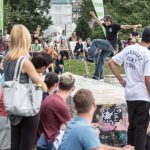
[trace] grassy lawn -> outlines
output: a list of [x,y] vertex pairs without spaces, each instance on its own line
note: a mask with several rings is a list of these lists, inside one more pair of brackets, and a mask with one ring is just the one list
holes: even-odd
[[[83,61],[71,60],[70,62],[66,60],[65,61],[65,65],[64,63],[65,68],[65,72],[70,72],[74,74],[84,76],[85,74],[85,66]],[[94,63],[90,64],[92,63],[88,63],[88,64],[90,75],[92,78],[95,69],[93,68],[95,68],[95,64]],[[109,75],[112,74],[112,73],[107,64],[107,60],[105,63],[104,70],[103,74],[105,75]],[[124,73],[123,68],[124,67],[119,67],[118,65],[118,67],[120,71],[120,73]]]

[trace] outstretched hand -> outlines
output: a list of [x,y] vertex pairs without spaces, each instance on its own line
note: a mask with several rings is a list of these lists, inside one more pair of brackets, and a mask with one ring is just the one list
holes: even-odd
[[94,17],[95,15],[96,14],[92,11],[90,11],[90,15]]
[[126,145],[124,148],[123,146],[123,150],[134,150],[134,147],[130,145]]
[[142,27],[142,24],[138,24],[138,27]]

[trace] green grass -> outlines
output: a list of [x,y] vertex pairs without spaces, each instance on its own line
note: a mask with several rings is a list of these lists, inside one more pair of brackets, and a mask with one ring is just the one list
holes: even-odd
[[[70,61],[65,60],[64,66],[65,68],[65,72],[70,72],[74,74],[84,76],[85,74],[85,66],[83,61],[72,60]],[[104,75],[108,75],[112,74],[112,73],[107,64],[107,62],[106,60],[104,67],[103,75],[106,76]],[[90,75],[92,78],[95,68],[95,63],[88,63],[89,73],[90,71]],[[120,73],[124,73],[123,67],[118,66],[118,68],[120,72]]]

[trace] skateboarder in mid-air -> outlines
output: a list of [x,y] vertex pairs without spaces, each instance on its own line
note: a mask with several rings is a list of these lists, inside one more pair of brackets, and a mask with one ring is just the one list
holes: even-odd
[[[93,79],[98,80],[102,77],[103,68],[104,62],[106,58],[107,57],[111,55],[116,49],[117,45],[117,34],[119,30],[124,29],[129,29],[134,28],[141,27],[141,24],[135,25],[121,25],[113,22],[113,20],[111,16],[105,16],[104,19],[104,23],[102,23],[102,21],[98,19],[93,11],[90,11],[90,14],[99,25],[103,25],[106,31],[106,39],[94,39],[92,42],[91,46],[89,50],[89,55],[87,59],[87,61],[92,62],[96,61],[95,70],[94,74]],[[99,55],[95,55],[97,49],[102,49],[101,54]]]

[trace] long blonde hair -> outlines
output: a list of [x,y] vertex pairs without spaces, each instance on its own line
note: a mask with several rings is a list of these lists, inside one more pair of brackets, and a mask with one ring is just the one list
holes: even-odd
[[31,36],[29,31],[24,25],[18,24],[16,25],[14,25],[11,31],[10,36],[10,49],[7,55],[8,60],[9,59],[14,60],[20,57],[21,56],[28,56],[29,54],[29,50],[31,46]]

